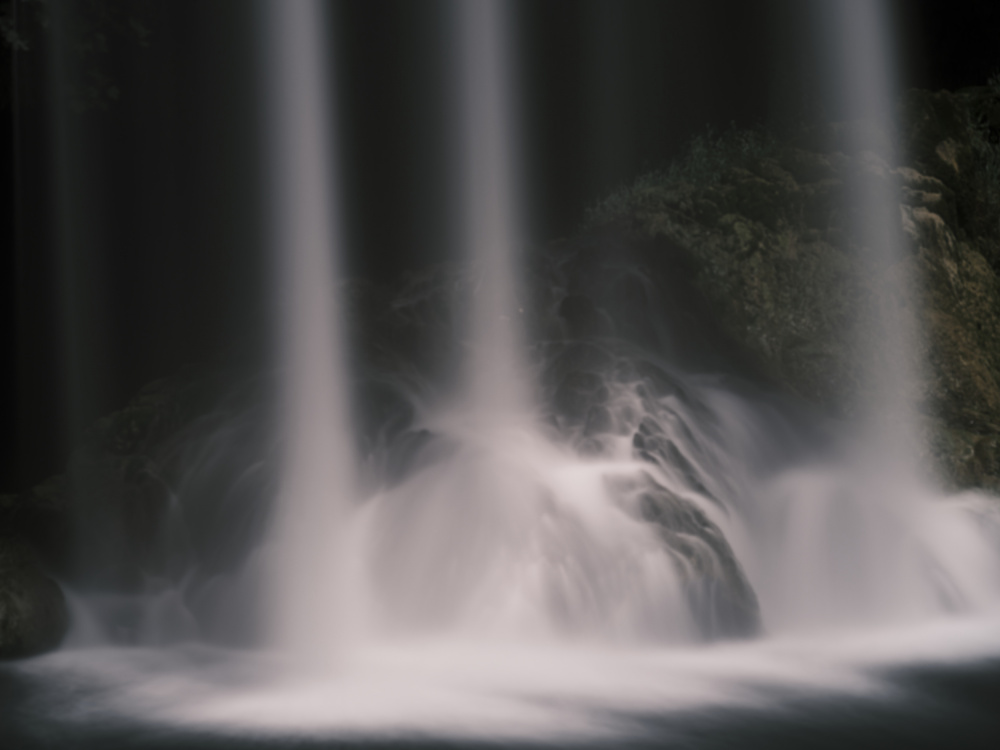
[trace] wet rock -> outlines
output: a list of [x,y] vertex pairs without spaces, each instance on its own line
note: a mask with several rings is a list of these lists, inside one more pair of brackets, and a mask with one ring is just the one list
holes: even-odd
[[[701,479],[697,470],[679,448],[674,440],[667,436],[657,423],[647,417],[642,420],[632,439],[633,449],[638,457],[660,467],[670,474],[675,475],[692,490],[707,498],[711,496]],[[694,439],[688,434],[689,441]]]
[[28,657],[54,649],[60,644],[69,626],[69,616],[64,596],[58,584],[47,576],[39,564],[31,547],[25,541],[9,537],[0,537],[0,658],[5,659]]
[[33,488],[17,494],[0,495],[0,529],[4,535],[27,542],[42,555],[48,564],[56,568],[63,568],[67,562],[72,528],[72,517],[67,476],[57,475],[45,480]]
[[703,636],[707,639],[750,637],[759,633],[761,628],[760,612],[757,598],[722,531],[693,501],[682,498],[661,486],[646,473],[638,478],[617,478],[610,481],[612,491],[628,512],[657,527],[661,537],[674,562],[695,619]]
[[90,444],[76,450],[71,458],[69,472],[75,527],[73,574],[91,584],[130,589],[138,588],[147,572],[159,572],[166,564],[158,539],[170,501],[170,490],[159,465],[148,456],[142,454],[127,456],[108,454]]
[[597,373],[579,370],[568,372],[563,378],[555,391],[554,406],[558,414],[562,416],[571,424],[575,424],[585,422],[591,409],[596,406],[603,406],[607,401],[609,395],[602,376]]
[[569,294],[559,303],[558,314],[565,322],[567,329],[568,337],[582,339],[596,336],[606,333],[607,326],[593,302],[585,296],[580,294]]
[[550,355],[545,376],[549,383],[558,384],[572,372],[600,372],[607,371],[612,366],[614,358],[610,351],[606,348],[590,342],[578,342],[574,341],[564,345]]

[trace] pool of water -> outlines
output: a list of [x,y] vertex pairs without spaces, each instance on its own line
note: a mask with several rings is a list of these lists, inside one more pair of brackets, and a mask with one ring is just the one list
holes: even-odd
[[487,747],[840,748],[846,747],[995,748],[1000,737],[1000,620],[946,620],[915,627],[808,635],[690,648],[605,648],[585,644],[478,642],[441,639],[360,645],[316,662],[289,664],[272,654],[236,652],[194,644],[161,649],[90,648],[65,650],[47,656],[0,666],[0,734],[5,748],[363,748]]

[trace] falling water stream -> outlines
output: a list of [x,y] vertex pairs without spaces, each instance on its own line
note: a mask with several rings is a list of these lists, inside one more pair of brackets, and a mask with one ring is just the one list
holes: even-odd
[[[233,650],[192,642],[130,650],[77,637],[72,648],[15,667],[23,722],[9,724],[27,748],[81,736],[80,747],[183,747],[185,742],[241,743],[365,741],[406,744],[434,740],[725,747],[735,736],[796,746],[802,726],[835,726],[843,707],[890,722],[910,696],[904,672],[995,659],[1000,652],[1000,521],[991,502],[973,493],[944,499],[892,446],[913,423],[894,399],[892,428],[861,428],[862,451],[797,451],[797,429],[769,403],[710,375],[686,373],[655,352],[609,338],[534,342],[525,327],[529,296],[520,251],[515,93],[511,84],[509,3],[472,0],[455,4],[462,187],[461,232],[468,266],[454,300],[464,360],[457,392],[422,400],[411,424],[385,451],[407,450],[403,469],[363,486],[357,479],[349,408],[349,360],[336,291],[341,235],[320,4],[314,0],[270,0],[266,12],[274,220],[283,379],[282,471],[271,530],[249,568],[264,593],[243,614],[262,620],[266,637],[256,650]],[[875,394],[904,378],[911,345],[907,323],[875,321],[892,344],[893,370],[873,378]],[[934,701],[916,727],[982,727],[983,715]],[[893,268],[899,247],[877,230],[869,240],[883,249],[872,268]],[[868,54],[879,38],[860,35]]]
[[330,150],[332,119],[329,115],[321,6],[314,2],[266,3],[272,120],[270,124],[274,191],[274,245],[278,259],[281,355],[284,366],[282,409],[284,417],[284,463],[274,526],[266,554],[271,580],[267,617],[274,642],[310,659],[322,659],[342,635],[344,530],[355,501],[346,384],[347,369],[341,315],[334,294],[340,248],[338,209]]

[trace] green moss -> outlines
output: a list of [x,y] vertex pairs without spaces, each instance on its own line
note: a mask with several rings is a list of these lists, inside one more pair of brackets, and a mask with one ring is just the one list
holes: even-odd
[[[669,202],[672,193],[684,185],[708,187],[720,184],[737,169],[755,173],[760,170],[760,160],[777,155],[778,141],[770,133],[754,129],[738,129],[733,125],[727,130],[719,133],[711,128],[693,138],[686,147],[680,157],[664,169],[651,171],[639,176],[632,184],[622,186],[586,210],[585,228],[592,228],[629,220],[640,214],[656,210]],[[700,205],[699,211],[712,208]]]

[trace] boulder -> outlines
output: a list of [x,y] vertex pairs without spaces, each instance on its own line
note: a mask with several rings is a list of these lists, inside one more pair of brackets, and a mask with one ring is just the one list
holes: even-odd
[[3,536],[0,540],[0,658],[7,659],[31,656],[56,648],[68,631],[69,617],[64,595],[58,584],[45,574],[30,546],[22,540]]

